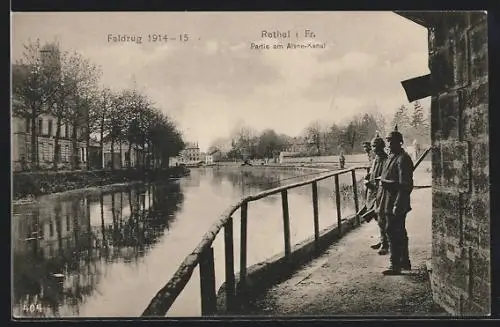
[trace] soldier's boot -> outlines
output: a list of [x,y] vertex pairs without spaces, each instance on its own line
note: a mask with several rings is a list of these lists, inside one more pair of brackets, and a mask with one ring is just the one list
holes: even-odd
[[387,240],[385,238],[381,243],[380,250],[379,248],[378,254],[381,255],[385,255],[389,253],[389,244]]
[[378,248],[379,249],[378,254],[381,255],[386,255],[389,251],[389,242],[387,236],[385,224],[385,220],[381,219],[380,218],[378,222],[379,226],[380,240],[380,244]]
[[401,241],[400,241],[398,236],[396,235],[390,235],[389,237],[390,253],[390,265],[387,269],[382,272],[382,274],[387,276],[396,275],[400,275],[401,273],[401,268],[400,264],[401,260]]
[[381,247],[378,251],[377,253],[380,255],[387,255],[389,253],[389,249],[387,248]]
[[411,270],[411,263],[409,257],[408,238],[406,233],[405,231],[402,241],[401,254],[401,258],[400,265],[403,270]]
[[377,217],[377,223],[379,227],[379,240],[377,244],[374,244],[370,247],[375,250],[381,250],[384,248],[388,249],[389,247],[387,243],[387,238],[385,235],[385,228],[384,221],[381,217]]
[[387,269],[382,272],[383,275],[388,276],[392,276],[401,275],[401,268],[397,266],[392,266],[392,265],[387,268]]

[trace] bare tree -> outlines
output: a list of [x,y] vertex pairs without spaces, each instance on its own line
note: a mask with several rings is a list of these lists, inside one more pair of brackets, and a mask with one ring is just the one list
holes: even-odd
[[128,152],[129,154],[128,167],[131,167],[131,153],[133,145],[144,147],[146,135],[145,117],[147,118],[146,112],[151,109],[152,103],[146,96],[134,90],[125,90],[120,95],[120,105],[122,116],[126,121],[124,128],[124,133],[121,138],[128,143]]
[[239,153],[239,156],[242,156],[244,160],[255,155],[256,153],[258,141],[257,132],[252,128],[247,126],[243,126],[239,128],[234,130],[233,130],[231,139],[232,145],[232,149],[235,153]]
[[322,141],[323,136],[321,123],[318,121],[314,121],[306,128],[305,133],[305,137],[308,143],[309,144],[315,148],[317,155],[321,155],[321,151]]
[[[90,120],[93,124],[89,127],[93,130],[97,130],[99,137],[99,144],[101,155],[101,163],[104,163],[104,145],[105,137],[109,132],[109,120],[113,113],[114,106],[116,103],[116,95],[108,88],[104,88],[97,92],[95,102],[94,101],[95,106],[91,108],[93,108],[90,112]],[[104,164],[102,168],[105,168]]]
[[385,136],[388,131],[387,130],[387,118],[381,113],[377,111],[378,112],[373,112],[372,114],[376,122],[377,128],[378,126],[378,131],[380,136]]
[[77,142],[75,134],[80,127],[80,137],[85,137],[87,142],[87,149],[90,142],[90,130],[93,124],[89,121],[95,118],[95,115],[89,111],[95,109],[94,103],[97,90],[97,82],[100,76],[100,71],[87,60],[77,53],[71,53],[65,52],[60,55],[60,73],[58,82],[55,102],[51,109],[51,113],[56,117],[56,127],[55,148],[53,160],[54,169],[56,168],[59,161],[60,147],[59,143],[61,136],[62,123],[72,127],[72,135],[71,135],[73,146],[71,163],[73,169],[76,168],[76,161],[78,156],[77,149]]
[[72,145],[71,154],[71,165],[72,169],[76,169],[79,163],[78,142],[82,140],[86,134],[87,121],[89,117],[90,104],[96,92],[99,78],[101,73],[99,69],[87,59],[75,52],[66,56],[64,61],[61,65],[64,82],[63,88],[67,88],[69,95],[64,98],[65,102],[62,109],[65,124],[71,125],[71,141]]

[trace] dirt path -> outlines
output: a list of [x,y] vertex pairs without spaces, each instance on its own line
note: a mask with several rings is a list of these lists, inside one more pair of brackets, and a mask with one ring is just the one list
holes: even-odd
[[445,313],[433,304],[429,280],[426,268],[426,262],[431,256],[431,189],[420,189],[412,193],[412,205],[414,209],[407,218],[407,228],[410,240],[410,257],[412,261],[413,270],[400,276],[384,276],[380,273],[388,266],[389,257],[379,255],[368,246],[376,241],[377,227],[375,222],[370,222],[351,232],[337,243],[333,245],[320,257],[296,273],[291,278],[267,291],[249,305],[245,313],[264,315],[378,315],[413,315],[443,314]]

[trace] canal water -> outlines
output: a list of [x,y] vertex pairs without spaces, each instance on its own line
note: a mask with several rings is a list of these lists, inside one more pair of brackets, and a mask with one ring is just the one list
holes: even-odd
[[[190,176],[161,183],[132,185],[105,192],[84,192],[41,197],[37,203],[13,205],[13,314],[19,317],[132,317],[140,315],[157,292],[167,283],[183,260],[198,244],[202,237],[228,207],[245,195],[315,177],[309,172],[274,171],[270,169],[212,168],[192,169]],[[280,194],[249,203],[248,220],[248,266],[260,262],[284,251],[283,225]],[[313,235],[312,191],[309,185],[291,190],[288,197],[291,229],[291,242],[295,244]],[[189,283],[166,316],[200,316],[199,273],[197,268]],[[336,224],[334,182],[332,177],[318,183],[320,229]],[[340,176],[342,217],[354,213],[350,174]],[[224,281],[224,254],[223,233],[219,233],[214,243],[216,278],[217,289]],[[235,271],[239,271],[239,209],[234,215],[234,237]],[[359,171],[358,181],[362,176]]]

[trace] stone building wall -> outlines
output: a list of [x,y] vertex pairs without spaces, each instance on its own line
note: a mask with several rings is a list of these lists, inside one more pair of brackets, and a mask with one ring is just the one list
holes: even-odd
[[460,315],[476,315],[489,313],[491,297],[490,252],[489,136],[488,109],[488,76],[487,17],[484,12],[440,15],[433,27],[429,27],[429,66],[432,78],[437,91],[432,97],[431,112],[433,153],[432,151],[433,195],[432,283],[434,300],[450,313]]

